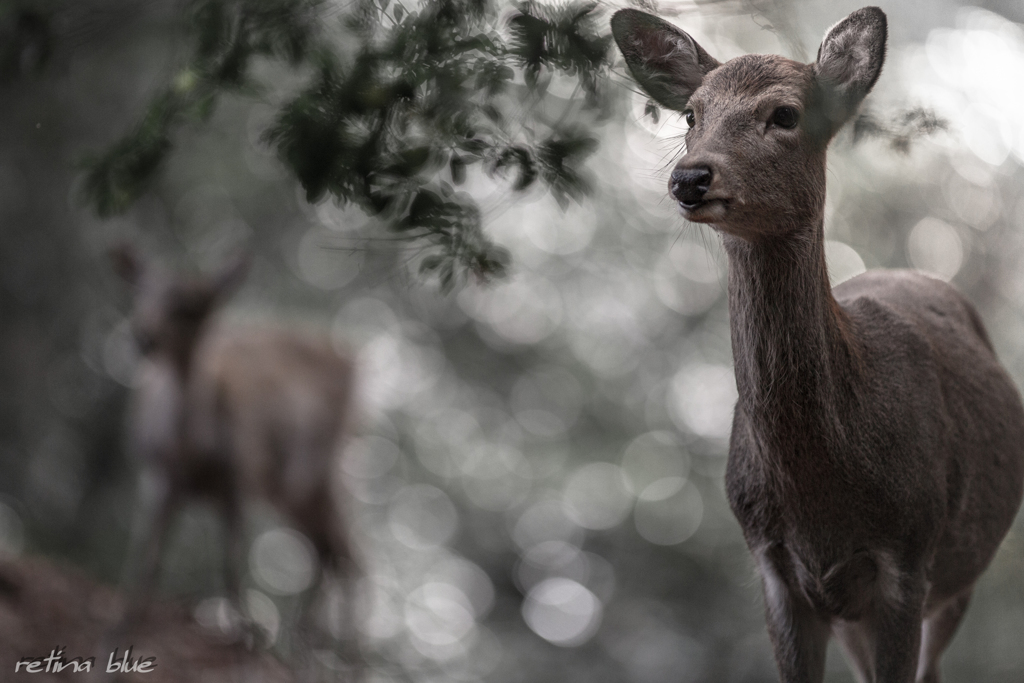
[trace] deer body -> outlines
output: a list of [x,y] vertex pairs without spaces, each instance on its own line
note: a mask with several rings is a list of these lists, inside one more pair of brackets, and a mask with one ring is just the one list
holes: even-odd
[[334,516],[329,491],[332,458],[343,435],[352,382],[352,365],[323,340],[276,329],[218,327],[205,331],[186,376],[164,359],[142,359],[133,399],[132,439],[145,464],[165,475],[175,495],[198,494],[221,500],[240,495],[265,499],[284,512],[309,536],[324,560],[346,561],[347,546],[332,537],[331,522],[318,520],[319,515]]
[[1024,488],[1024,409],[1017,389],[999,363],[977,313],[951,286],[912,271],[871,271],[830,289],[824,255],[825,148],[874,83],[884,59],[885,17],[877,8],[864,8],[830,29],[812,66],[773,56],[748,55],[720,65],[685,33],[637,10],[621,10],[612,20],[613,33],[635,78],[655,100],[688,116],[687,153],[673,170],[670,190],[688,219],[708,223],[721,233],[729,262],[729,307],[738,396],[726,475],[727,494],[763,581],[768,627],[783,682],[819,683],[823,679],[826,644],[832,634],[840,640],[861,682],[885,683],[938,682],[938,660],[961,619],[976,580],[990,562],[1016,514]]
[[190,497],[204,497],[218,506],[227,526],[225,578],[229,597],[238,605],[244,553],[240,509],[245,498],[267,500],[312,542],[323,569],[333,571],[348,585],[357,570],[339,503],[331,490],[332,463],[346,432],[352,402],[353,367],[349,359],[338,354],[327,339],[280,328],[231,326],[212,320],[216,305],[242,276],[245,263],[233,263],[214,277],[186,280],[142,264],[129,249],[114,252],[117,268],[136,287],[133,327],[143,353],[136,378],[129,421],[131,450],[141,459],[151,481],[140,538],[131,567],[133,586],[143,606],[155,583],[163,543],[174,512]]

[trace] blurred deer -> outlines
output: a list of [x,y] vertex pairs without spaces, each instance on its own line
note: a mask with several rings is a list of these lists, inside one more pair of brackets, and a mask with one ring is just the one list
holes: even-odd
[[[346,589],[344,605],[352,606],[352,583],[358,573],[340,504],[331,491],[332,462],[345,435],[353,397],[353,364],[334,350],[328,340],[280,329],[232,327],[216,324],[214,312],[246,275],[248,259],[236,258],[211,276],[183,278],[142,260],[131,246],[121,245],[110,252],[116,271],[134,288],[133,332],[142,356],[135,379],[130,422],[130,446],[148,472],[151,482],[145,500],[147,512],[135,557],[129,562],[130,580],[137,597],[132,618],[139,616],[156,582],[162,548],[174,513],[189,497],[206,497],[214,502],[226,523],[225,582],[230,600],[240,609],[240,577],[245,558],[241,512],[243,499],[256,496],[271,503],[312,542],[323,570],[334,573]],[[349,610],[348,629],[354,628]]]
[[777,56],[745,55],[721,64],[687,34],[654,16],[628,8],[612,17],[613,35],[639,85],[660,105],[683,113],[688,125],[686,152],[672,172],[668,188],[687,220],[708,224],[721,234],[729,263],[729,308],[738,392],[726,476],[727,494],[763,581],[768,629],[783,682],[821,683],[829,635],[839,638],[860,681],[878,683],[939,682],[939,660],[964,614],[975,582],[993,558],[1020,505],[1024,475],[1024,410],[1018,390],[997,360],[979,316],[968,301],[947,284],[910,270],[870,271],[830,289],[823,236],[827,145],[876,82],[884,61],[887,30],[884,12],[873,6],[856,11],[828,30],[812,65]]

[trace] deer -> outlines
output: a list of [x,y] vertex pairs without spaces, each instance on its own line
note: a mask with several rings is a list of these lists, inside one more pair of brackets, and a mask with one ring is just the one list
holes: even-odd
[[331,573],[345,590],[346,628],[352,630],[353,585],[361,573],[346,525],[342,503],[331,491],[332,464],[347,435],[354,402],[354,364],[349,356],[337,353],[328,339],[283,328],[219,325],[215,313],[246,275],[249,259],[243,255],[229,260],[213,274],[189,277],[175,274],[141,257],[133,246],[121,243],[109,252],[116,272],[133,287],[131,327],[141,357],[134,378],[129,414],[129,449],[145,470],[142,521],[126,571],[132,605],[120,629],[126,630],[142,616],[156,583],[163,546],[174,515],[188,499],[204,498],[214,503],[226,526],[224,577],[227,596],[240,615],[245,613],[240,600],[241,574],[245,559],[242,506],[249,497],[268,502],[312,542],[320,565],[320,587]]
[[1018,390],[998,359],[977,310],[949,284],[910,270],[871,270],[831,288],[823,249],[827,146],[878,80],[886,53],[887,20],[880,8],[866,7],[850,14],[827,30],[813,63],[805,64],[777,55],[742,55],[721,64],[685,32],[658,17],[633,9],[621,9],[610,19],[613,36],[637,85],[658,105],[682,114],[687,123],[685,151],[670,173],[668,189],[685,220],[710,226],[721,238],[728,264],[727,292],[737,392],[725,478],[726,494],[762,582],[767,629],[782,682],[821,683],[828,641],[835,636],[860,683],[938,683],[940,658],[965,613],[976,581],[992,560],[1019,508],[1024,488],[1024,410]]

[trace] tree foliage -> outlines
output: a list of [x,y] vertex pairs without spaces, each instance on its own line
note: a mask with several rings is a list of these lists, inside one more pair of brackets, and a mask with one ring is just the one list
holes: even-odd
[[888,117],[880,116],[870,110],[860,112],[853,124],[853,139],[855,143],[865,139],[877,138],[886,141],[892,150],[901,154],[908,154],[914,141],[949,129],[949,123],[930,109],[918,106],[897,111]]
[[[260,58],[293,64],[306,77],[302,88],[282,105],[263,137],[301,184],[310,203],[330,198],[342,204],[353,204],[404,239],[425,242],[431,252],[419,266],[447,289],[470,273],[483,280],[504,274],[509,258],[507,251],[489,240],[483,230],[480,208],[469,194],[458,189],[471,169],[506,178],[515,192],[542,182],[563,205],[586,194],[590,187],[582,164],[598,145],[587,126],[608,112],[607,94],[601,87],[610,62],[610,37],[598,29],[596,3],[576,1],[552,7],[526,1],[504,16],[486,0],[426,0],[412,12],[398,0],[359,0],[339,16],[320,0],[192,0],[188,6],[192,54],[175,78],[153,97],[139,124],[107,149],[85,160],[85,194],[102,216],[123,212],[150,187],[173,148],[175,133],[181,126],[207,119],[225,94],[253,94],[268,86],[255,81],[253,65]],[[557,98],[547,89],[556,74],[576,79],[576,89],[570,98]]]

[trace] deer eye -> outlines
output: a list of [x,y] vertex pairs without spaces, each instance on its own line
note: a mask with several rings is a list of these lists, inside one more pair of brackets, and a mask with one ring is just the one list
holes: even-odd
[[784,129],[791,129],[795,128],[799,120],[799,113],[793,107],[783,106],[775,109],[770,119],[771,124]]
[[683,112],[685,120],[687,124],[691,128],[695,126],[695,115],[693,109],[688,109]]

